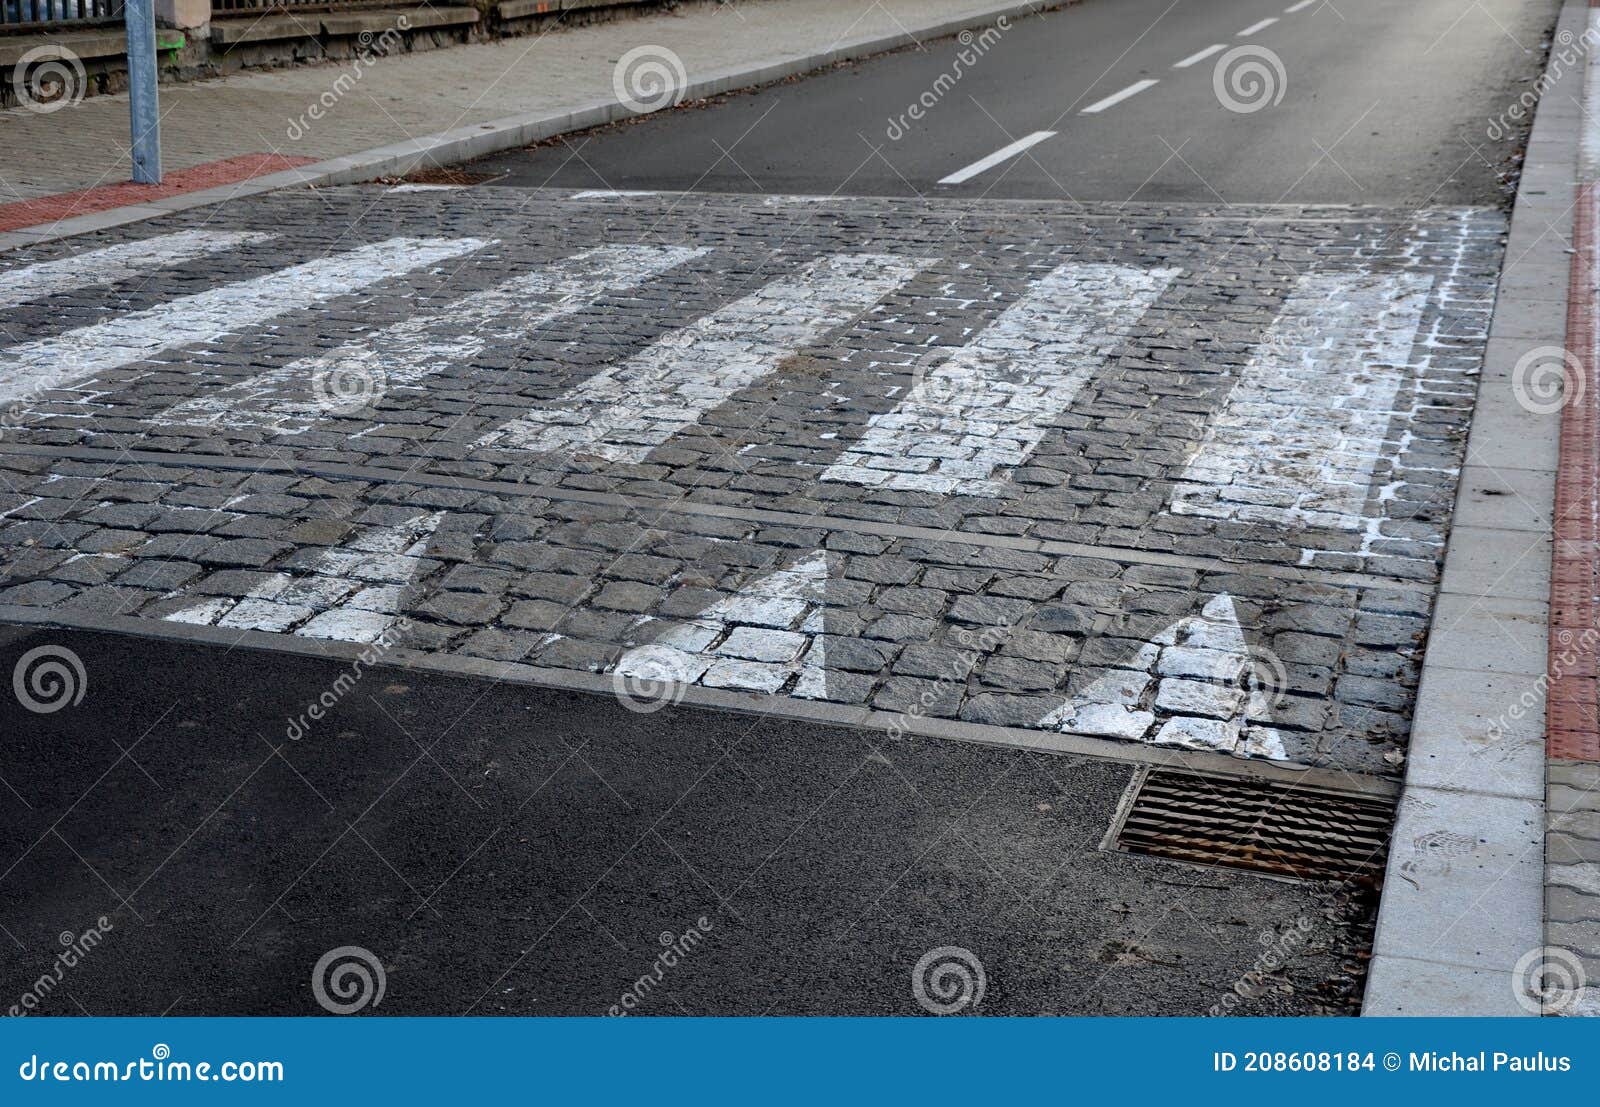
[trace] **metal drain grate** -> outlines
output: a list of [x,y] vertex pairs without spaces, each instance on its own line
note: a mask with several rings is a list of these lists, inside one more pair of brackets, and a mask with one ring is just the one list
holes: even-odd
[[1114,838],[1117,849],[1210,866],[1217,865],[1303,879],[1375,879],[1380,872],[1393,821],[1392,802],[1292,785],[1243,781],[1152,768],[1136,787]]

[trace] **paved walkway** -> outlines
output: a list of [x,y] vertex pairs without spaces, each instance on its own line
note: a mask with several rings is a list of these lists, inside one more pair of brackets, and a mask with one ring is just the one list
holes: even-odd
[[[164,168],[170,171],[243,154],[275,153],[322,160],[506,116],[573,110],[614,95],[613,79],[619,58],[636,47],[653,47],[680,61],[689,81],[731,69],[777,64],[798,54],[825,53],[853,40],[910,33],[1006,7],[993,0],[747,0],[724,6],[697,6],[674,13],[553,31],[546,34],[380,59],[362,68],[353,63],[314,65],[161,87]],[[42,115],[20,108],[1,113],[0,203],[124,181],[129,178],[127,97],[92,97],[68,109]],[[310,119],[310,110],[331,100],[321,119]]]

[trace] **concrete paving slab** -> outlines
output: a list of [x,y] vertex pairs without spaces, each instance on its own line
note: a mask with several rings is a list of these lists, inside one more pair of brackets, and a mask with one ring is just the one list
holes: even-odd
[[1469,465],[1463,468],[1460,477],[1460,491],[1453,520],[1454,525],[1549,534],[1554,504],[1554,474],[1548,470],[1516,469]]
[[1477,527],[1457,527],[1452,534],[1459,537],[1459,545],[1453,543],[1445,564],[1442,592],[1462,595],[1539,602],[1548,600],[1551,539],[1538,533]]
[[1454,669],[1468,669],[1536,677],[1545,673],[1548,635],[1547,606],[1542,600],[1512,599],[1503,594],[1468,595],[1446,589],[1437,600],[1426,662]]
[[1507,975],[1530,948],[1528,936],[1543,933],[1543,806],[1536,801],[1411,786],[1401,801],[1391,851],[1391,878],[1385,885],[1383,911],[1374,949],[1376,957],[1399,956]]

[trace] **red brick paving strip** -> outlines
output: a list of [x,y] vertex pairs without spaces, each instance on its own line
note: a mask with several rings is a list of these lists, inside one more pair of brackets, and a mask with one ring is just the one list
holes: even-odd
[[1595,237],[1600,229],[1600,185],[1591,182],[1578,187],[1574,232],[1574,253],[1570,270],[1566,348],[1577,360],[1579,380],[1567,384],[1569,400],[1562,410],[1552,560],[1546,733],[1548,757],[1565,760],[1600,760],[1600,703],[1597,699],[1597,643],[1600,633],[1600,503],[1600,352],[1598,347],[1596,282],[1600,277],[1600,244]]
[[63,219],[239,182],[312,163],[312,158],[258,153],[243,155],[211,162],[166,174],[160,185],[147,185],[124,182],[0,205],[0,232],[56,222]]

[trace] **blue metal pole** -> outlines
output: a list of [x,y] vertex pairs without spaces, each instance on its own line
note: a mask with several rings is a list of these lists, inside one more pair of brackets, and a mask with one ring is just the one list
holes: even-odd
[[158,107],[155,22],[152,0],[126,0],[124,5],[130,97],[133,179],[137,183],[159,184],[161,180],[159,111]]

